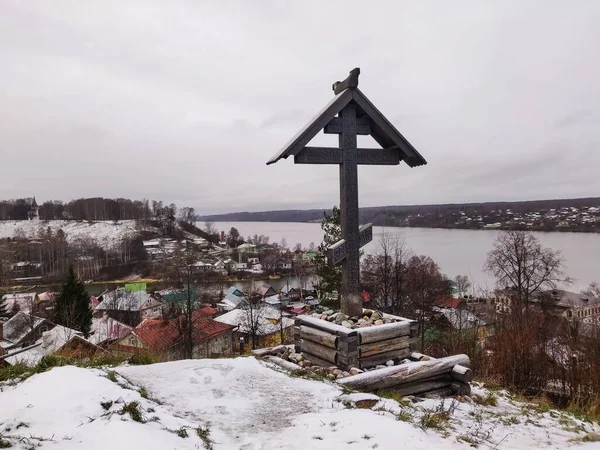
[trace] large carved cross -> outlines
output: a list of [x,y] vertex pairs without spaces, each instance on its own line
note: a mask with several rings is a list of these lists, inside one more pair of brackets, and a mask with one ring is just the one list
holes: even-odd
[[[359,260],[361,247],[372,240],[372,230],[371,223],[359,228],[358,183],[358,165],[398,165],[402,159],[412,167],[427,164],[424,159],[358,89],[358,81],[359,69],[354,69],[346,80],[334,83],[333,87],[336,97],[279,152],[266,164],[270,164],[294,154],[294,162],[298,164],[339,164],[340,184],[340,205],[342,240],[330,247],[327,255],[329,264],[342,263],[341,310],[349,316],[360,316],[362,312],[362,299],[360,295]],[[339,135],[339,148],[305,146],[321,129],[326,133]],[[357,135],[371,135],[383,148],[357,148]]]

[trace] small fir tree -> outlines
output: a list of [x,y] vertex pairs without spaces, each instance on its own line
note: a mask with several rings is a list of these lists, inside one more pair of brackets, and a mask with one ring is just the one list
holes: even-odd
[[340,221],[340,209],[334,205],[332,215],[328,216],[325,212],[321,225],[324,235],[323,242],[318,246],[317,255],[315,259],[316,274],[320,279],[317,288],[323,293],[330,293],[337,291],[339,301],[339,297],[341,286],[341,281],[342,277],[340,265],[329,266],[327,262],[327,249],[332,245],[339,241],[342,237]]
[[60,293],[56,299],[54,315],[54,323],[65,326],[82,332],[86,338],[89,336],[92,320],[92,312],[89,301],[89,296],[85,289],[83,284],[78,280],[72,265],[70,265],[66,279],[62,286]]

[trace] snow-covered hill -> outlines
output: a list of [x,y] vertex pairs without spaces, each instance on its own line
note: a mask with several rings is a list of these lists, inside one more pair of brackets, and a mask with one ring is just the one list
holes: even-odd
[[[117,367],[114,371],[71,367],[58,367],[13,385],[4,384],[0,396],[0,443],[10,443],[16,448],[89,449],[266,449],[389,449],[408,448],[412,450],[468,448],[471,444],[484,448],[513,449],[548,448],[600,448],[600,443],[580,443],[581,438],[599,427],[557,411],[537,409],[499,394],[497,406],[486,406],[467,401],[427,400],[403,406],[394,400],[384,399],[367,394],[344,394],[335,384],[293,377],[253,358],[190,360],[144,366]],[[475,387],[475,394],[485,398],[490,393]]]
[[97,222],[86,221],[51,220],[53,221],[0,221],[0,238],[13,238],[19,236],[31,239],[36,237],[40,230],[45,230],[48,228],[55,232],[61,229],[66,233],[67,242],[72,243],[80,239],[87,240],[94,240],[99,245],[106,249],[108,249],[121,242],[124,237],[133,237],[136,233],[136,222],[132,220],[114,221],[95,221]]

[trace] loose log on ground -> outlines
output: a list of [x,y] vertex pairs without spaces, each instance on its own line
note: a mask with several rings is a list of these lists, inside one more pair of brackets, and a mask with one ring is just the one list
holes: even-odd
[[470,395],[471,393],[471,388],[469,384],[456,381],[454,381],[450,384],[450,388],[454,394],[459,395]]
[[394,360],[403,359],[407,357],[410,353],[408,346],[406,348],[383,353],[367,357],[363,357],[359,358],[360,368],[366,368],[375,366],[381,364],[383,364],[390,360]]
[[398,350],[405,349],[409,347],[409,338],[410,337],[406,336],[396,338],[359,345],[359,357],[365,357],[372,356],[378,354]]
[[338,336],[315,328],[304,325],[300,325],[300,335],[301,339],[305,339],[319,344],[328,347],[335,349],[338,341]]
[[384,340],[405,336],[409,336],[410,332],[410,322],[397,322],[387,324],[362,328],[358,329],[358,331],[360,338],[360,345],[364,344]]
[[455,365],[469,366],[469,357],[463,354],[451,356],[430,361],[408,363],[398,366],[393,366],[348,377],[339,380],[339,383],[350,388],[366,390],[384,389],[389,388],[403,384],[426,379],[438,375],[450,373],[452,369]]
[[263,348],[259,349],[255,349],[250,352],[255,356],[259,357],[263,357],[268,355],[271,353],[272,349],[273,348]]
[[452,368],[451,375],[454,380],[464,383],[469,383],[473,380],[473,375],[471,369],[460,365],[457,365]]
[[358,334],[356,330],[340,326],[329,322],[325,320],[318,319],[306,316],[301,316],[296,319],[297,323],[300,326],[304,325],[314,328],[340,336],[344,335],[348,335],[350,336]]
[[329,361],[330,365],[337,363],[337,350],[303,339],[301,342],[301,347],[303,352],[305,351],[320,358],[324,360]]
[[269,361],[285,369],[293,372],[297,371],[301,371],[304,369],[303,368],[296,364],[278,357],[274,356],[269,356]]

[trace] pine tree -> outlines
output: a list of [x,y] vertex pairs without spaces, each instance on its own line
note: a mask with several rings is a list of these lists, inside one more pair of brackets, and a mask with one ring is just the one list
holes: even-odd
[[338,298],[340,293],[342,276],[341,271],[341,265],[329,266],[327,262],[327,249],[332,245],[342,239],[341,227],[340,210],[337,206],[334,206],[332,215],[325,214],[321,224],[321,227],[324,232],[324,237],[322,242],[319,246],[315,260],[316,269],[315,274],[321,278],[317,287],[322,293],[332,293],[337,290]]
[[92,318],[92,312],[89,301],[89,296],[85,289],[83,284],[78,280],[72,264],[69,267],[67,278],[63,284],[60,293],[56,299],[54,315],[54,323],[65,326],[82,332],[87,339],[91,328]]

